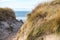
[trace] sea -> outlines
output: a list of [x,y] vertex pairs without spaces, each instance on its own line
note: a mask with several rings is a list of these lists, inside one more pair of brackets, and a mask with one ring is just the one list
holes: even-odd
[[16,19],[20,21],[21,20],[25,22],[27,18],[27,13],[28,15],[29,11],[15,11]]

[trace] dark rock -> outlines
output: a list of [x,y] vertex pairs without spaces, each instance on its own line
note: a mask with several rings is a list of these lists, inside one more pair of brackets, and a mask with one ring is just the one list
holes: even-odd
[[13,10],[9,8],[0,8],[0,40],[12,40],[12,39],[20,28],[23,23],[21,19],[21,21],[16,20],[16,18],[15,14]]

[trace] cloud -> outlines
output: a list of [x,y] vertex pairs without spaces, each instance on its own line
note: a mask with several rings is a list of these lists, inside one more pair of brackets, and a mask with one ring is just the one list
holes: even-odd
[[4,2],[13,1],[17,1],[15,0],[0,0],[0,2]]
[[0,2],[5,2],[10,0],[0,0]]
[[33,9],[34,9],[34,6],[35,8],[38,4],[46,1],[47,2],[49,0],[0,0],[0,7],[7,7],[11,8],[15,10],[29,10],[29,11]]

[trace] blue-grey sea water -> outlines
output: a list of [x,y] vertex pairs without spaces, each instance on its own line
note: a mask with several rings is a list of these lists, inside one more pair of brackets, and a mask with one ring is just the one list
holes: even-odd
[[28,11],[15,11],[16,18],[17,20],[21,20],[25,21],[27,18],[27,14],[30,12]]

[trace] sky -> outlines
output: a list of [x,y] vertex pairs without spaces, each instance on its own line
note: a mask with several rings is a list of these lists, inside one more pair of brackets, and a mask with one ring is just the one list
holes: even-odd
[[49,1],[50,0],[0,0],[0,7],[5,8],[6,7],[11,8],[16,11],[30,11],[36,7],[39,3],[41,3]]

